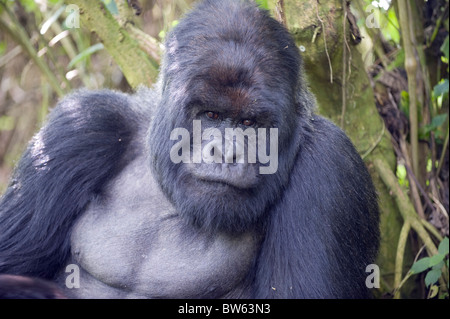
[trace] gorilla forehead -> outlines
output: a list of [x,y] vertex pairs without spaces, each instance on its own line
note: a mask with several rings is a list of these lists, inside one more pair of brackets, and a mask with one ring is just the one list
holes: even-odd
[[254,74],[258,71],[245,63],[235,60],[230,61],[226,59],[231,55],[224,54],[223,59],[219,58],[205,59],[205,63],[209,65],[209,67],[197,70],[197,75],[191,79],[192,80],[185,84],[189,87],[190,95],[193,99],[201,102],[201,104],[210,107],[212,103],[215,110],[220,110],[228,112],[235,115],[245,112],[254,107],[255,103],[262,95],[261,85],[258,85],[258,76]]
[[205,1],[201,3],[177,25],[169,35],[166,42],[166,52],[161,74],[165,84],[170,83],[175,87],[184,87],[188,82],[191,87],[199,78],[215,79],[208,84],[229,88],[234,87],[264,86],[272,89],[289,88],[286,94],[291,97],[298,84],[301,58],[293,40],[288,31],[276,21],[265,10],[258,8],[252,1],[226,1]]

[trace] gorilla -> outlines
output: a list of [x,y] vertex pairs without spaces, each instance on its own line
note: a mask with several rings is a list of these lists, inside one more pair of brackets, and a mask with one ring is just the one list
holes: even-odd
[[[167,37],[160,77],[154,88],[141,88],[132,94],[103,90],[96,91],[80,90],[65,97],[50,114],[45,126],[35,135],[18,164],[0,204],[0,273],[38,277],[56,282],[69,298],[367,298],[372,295],[365,283],[365,267],[375,261],[379,241],[377,197],[368,171],[353,145],[343,132],[328,120],[314,114],[315,101],[305,82],[300,54],[289,32],[267,12],[248,0],[204,0],[188,13]],[[79,265],[79,288],[65,287],[66,265]]]

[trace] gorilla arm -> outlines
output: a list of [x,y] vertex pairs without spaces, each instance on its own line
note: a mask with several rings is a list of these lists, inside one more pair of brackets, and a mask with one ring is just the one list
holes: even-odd
[[53,278],[69,254],[70,248],[69,235],[73,222],[85,209],[88,203],[101,192],[104,185],[121,170],[126,161],[125,156],[132,156],[127,150],[131,144],[137,122],[138,113],[130,111],[128,95],[107,91],[91,92],[81,91],[67,97],[53,110],[45,127],[34,137],[20,161],[13,176],[12,181],[1,200],[0,207],[0,273],[17,274]]
[[375,261],[379,241],[377,200],[370,176],[363,162],[350,141],[342,131],[328,120],[315,116],[312,120],[312,129],[305,130],[304,136],[288,186],[279,202],[273,206],[267,232],[258,257],[255,284],[255,298],[367,298],[371,296],[369,289],[365,285],[365,270],[367,265]]

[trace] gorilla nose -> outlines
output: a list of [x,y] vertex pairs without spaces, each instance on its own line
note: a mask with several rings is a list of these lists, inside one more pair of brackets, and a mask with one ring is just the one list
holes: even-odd
[[210,163],[224,163],[228,164],[237,163],[246,163],[245,158],[245,144],[235,139],[231,140],[224,139],[224,141],[217,139],[208,142],[203,146],[202,155],[203,162]]
[[239,142],[235,138],[232,140],[225,139],[224,152],[223,156],[224,162],[225,163],[245,163],[244,144]]

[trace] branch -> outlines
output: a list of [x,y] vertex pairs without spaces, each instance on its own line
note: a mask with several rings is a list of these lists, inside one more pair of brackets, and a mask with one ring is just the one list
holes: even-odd
[[402,275],[404,255],[407,240],[408,236],[411,226],[409,222],[405,222],[401,230],[399,237],[396,255],[395,266],[394,286],[396,289],[394,293],[394,298],[397,299],[400,297],[400,288],[402,284],[408,276],[406,276],[404,280],[401,279]]
[[[395,286],[398,288],[401,282],[404,248],[405,241],[411,227],[416,232],[425,245],[429,256],[437,255],[438,251],[435,245],[423,224],[421,220],[416,213],[414,207],[411,203],[408,197],[404,192],[398,183],[395,175],[391,170],[386,162],[380,158],[376,158],[373,163],[377,172],[385,184],[390,190],[395,200],[404,221],[404,225],[401,232],[398,244],[397,256],[396,257],[395,280]],[[448,271],[444,270],[444,277],[448,278]],[[396,293],[398,298],[398,290]]]
[[278,0],[276,4],[275,11],[277,16],[277,20],[286,27],[287,30],[288,28],[288,27],[284,9],[284,1],[282,0]]
[[445,158],[446,150],[449,144],[449,126],[447,122],[447,130],[445,139],[444,144],[442,150],[443,150],[440,158],[439,161],[438,167],[436,171],[436,176],[439,177]]
[[322,28],[323,37],[324,41],[324,46],[328,61],[329,65],[330,73],[330,83],[333,83],[333,70],[331,60],[328,51],[326,37],[326,33],[325,26],[323,21],[320,17],[319,12],[319,1],[317,0],[316,5],[316,12],[317,18],[321,24]]
[[433,255],[438,253],[437,249],[423,225],[420,218],[416,213],[414,206],[411,204],[410,200],[398,183],[396,177],[384,160],[378,158],[373,161],[378,173],[385,184],[390,190],[398,206],[403,219],[405,222],[409,222],[411,226],[417,233],[427,247],[428,252]]
[[96,33],[101,40],[104,46],[119,66],[131,87],[135,88],[142,84],[148,86],[152,84],[157,77],[158,73],[156,62],[151,61],[146,53],[140,49],[139,44],[124,28],[120,26],[118,22],[104,6],[102,2],[98,1],[76,0],[71,0],[67,2],[77,5],[80,9],[80,15],[83,25],[90,30]]
[[407,73],[408,82],[409,102],[410,137],[412,160],[412,168],[415,176],[420,176],[419,168],[418,123],[418,114],[416,98],[416,83],[417,63],[412,42],[411,28],[410,23],[414,23],[414,21],[410,21],[408,14],[408,5],[406,0],[398,0],[399,22],[402,32],[402,38],[405,54],[405,69]]

